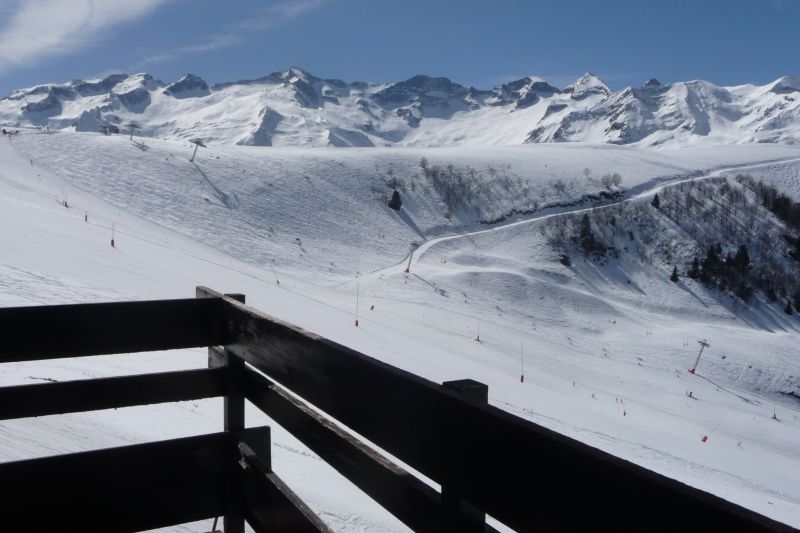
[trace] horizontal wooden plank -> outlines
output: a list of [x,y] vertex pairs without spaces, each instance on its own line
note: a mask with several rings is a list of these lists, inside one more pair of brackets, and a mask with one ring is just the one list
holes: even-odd
[[222,301],[215,298],[128,302],[0,308],[0,321],[3,333],[3,341],[0,345],[0,363],[7,362],[172,349],[205,346],[225,343],[221,318]]
[[333,533],[308,507],[271,469],[246,443],[240,443],[239,448],[242,458],[242,497],[244,505],[244,515],[249,525],[258,533],[276,532],[281,531],[301,533]]
[[39,384],[0,387],[0,420],[40,416],[170,402],[185,401],[224,395],[226,391],[225,369],[198,369],[130,376],[114,377]]
[[438,492],[331,422],[253,370],[245,369],[241,382],[246,398],[373,499],[414,531],[442,532],[442,519],[440,497]]
[[0,464],[0,483],[3,487],[2,508],[2,526],[10,531],[85,531],[110,532],[143,530],[210,518],[224,514],[227,507],[226,484],[237,470],[236,434],[217,433],[208,435]]
[[593,530],[637,531],[682,531],[690,521],[693,528],[743,532],[796,530],[715,496],[686,485],[494,408],[458,396],[431,382],[286,323],[227,298],[230,334],[233,342],[225,347],[298,395],[437,482],[457,486],[461,496],[504,523],[520,531],[539,529],[558,531]]

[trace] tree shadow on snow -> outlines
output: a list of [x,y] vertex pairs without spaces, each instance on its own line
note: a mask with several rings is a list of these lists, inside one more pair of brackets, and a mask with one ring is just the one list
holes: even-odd
[[423,240],[428,240],[424,234],[407,213],[402,209],[395,211],[400,220],[404,223],[413,231]]
[[214,195],[226,208],[231,209],[235,207],[237,203],[235,198],[232,199],[229,195],[217,188],[213,182],[208,177],[204,171],[198,166],[196,162],[192,162],[192,163],[201,175],[208,186],[212,191]]
[[581,280],[591,289],[597,294],[605,294],[603,287],[612,286],[642,295],[648,294],[632,279],[632,277],[619,261],[611,261],[608,263],[600,265],[595,263],[590,260],[579,260],[574,262],[573,268],[578,273]]
[[786,301],[779,300],[774,303],[764,302],[756,297],[748,305],[735,297],[731,298],[728,294],[714,294],[714,299],[722,306],[750,327],[765,330],[769,332],[786,331],[800,331],[800,317],[796,314],[789,316],[783,310]]

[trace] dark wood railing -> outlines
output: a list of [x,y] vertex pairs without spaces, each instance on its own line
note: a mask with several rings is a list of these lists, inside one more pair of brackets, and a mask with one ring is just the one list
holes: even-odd
[[[223,516],[226,533],[243,532],[245,520],[255,531],[328,531],[325,525],[271,470],[269,428],[245,428],[244,404],[252,403],[414,531],[487,531],[486,513],[518,531],[708,531],[747,532],[796,530],[715,496],[650,471],[488,405],[486,386],[468,379],[436,384],[245,306],[243,295],[223,295],[199,286],[196,299],[0,309],[0,363],[205,346],[209,347],[209,369],[204,369],[0,388],[0,420],[224,396],[224,431],[216,434],[0,464],[0,485],[5,486],[0,522],[11,531],[133,531]],[[442,487],[435,489],[384,455],[395,457]]]

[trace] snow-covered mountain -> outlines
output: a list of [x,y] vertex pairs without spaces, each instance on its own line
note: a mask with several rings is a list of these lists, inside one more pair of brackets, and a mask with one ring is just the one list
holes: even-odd
[[96,132],[107,124],[122,127],[132,119],[143,127],[138,134],[174,140],[200,137],[211,143],[268,146],[476,146],[578,141],[649,146],[662,145],[769,143],[793,144],[800,141],[800,78],[784,77],[764,86],[745,85],[724,88],[699,80],[664,85],[652,78],[641,87],[612,92],[598,77],[588,73],[562,90],[536,77],[527,77],[486,90],[465,87],[446,78],[419,75],[397,83],[377,84],[319,78],[299,68],[292,68],[259,78],[209,86],[203,79],[190,73],[173,83],[164,83],[147,74],[115,74],[102,79],[43,85],[15,91],[0,101],[0,122],[12,127],[31,126]]

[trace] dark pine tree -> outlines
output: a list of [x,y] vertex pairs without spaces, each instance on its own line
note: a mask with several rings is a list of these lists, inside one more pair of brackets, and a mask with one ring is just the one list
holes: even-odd
[[698,279],[700,276],[700,270],[699,261],[697,257],[695,257],[689,270],[687,276],[691,279]]
[[767,290],[767,297],[768,301],[773,302],[777,301],[778,297],[774,287],[771,284]]
[[402,204],[398,190],[394,190],[391,198],[387,205],[392,209],[397,211],[401,208]]
[[700,279],[705,283],[710,283],[717,280],[721,272],[721,268],[722,264],[720,258],[720,249],[716,246],[710,245],[705,258],[702,263],[702,270],[700,274]]
[[673,271],[670,277],[670,281],[674,282],[672,283],[677,283],[679,280],[679,278],[676,265],[675,267],[674,265]]
[[651,204],[654,208],[659,209],[660,207],[660,200],[658,194],[656,193],[652,201],[651,200]]
[[738,249],[736,254],[733,259],[732,263],[734,268],[740,273],[746,272],[750,265],[750,260],[748,250],[746,245],[742,244]]
[[602,251],[602,247],[596,239],[591,227],[591,223],[588,214],[584,214],[579,225],[579,242],[585,254],[588,254]]
[[787,300],[787,303],[785,308],[784,311],[787,315],[792,315],[794,311],[791,301]]

